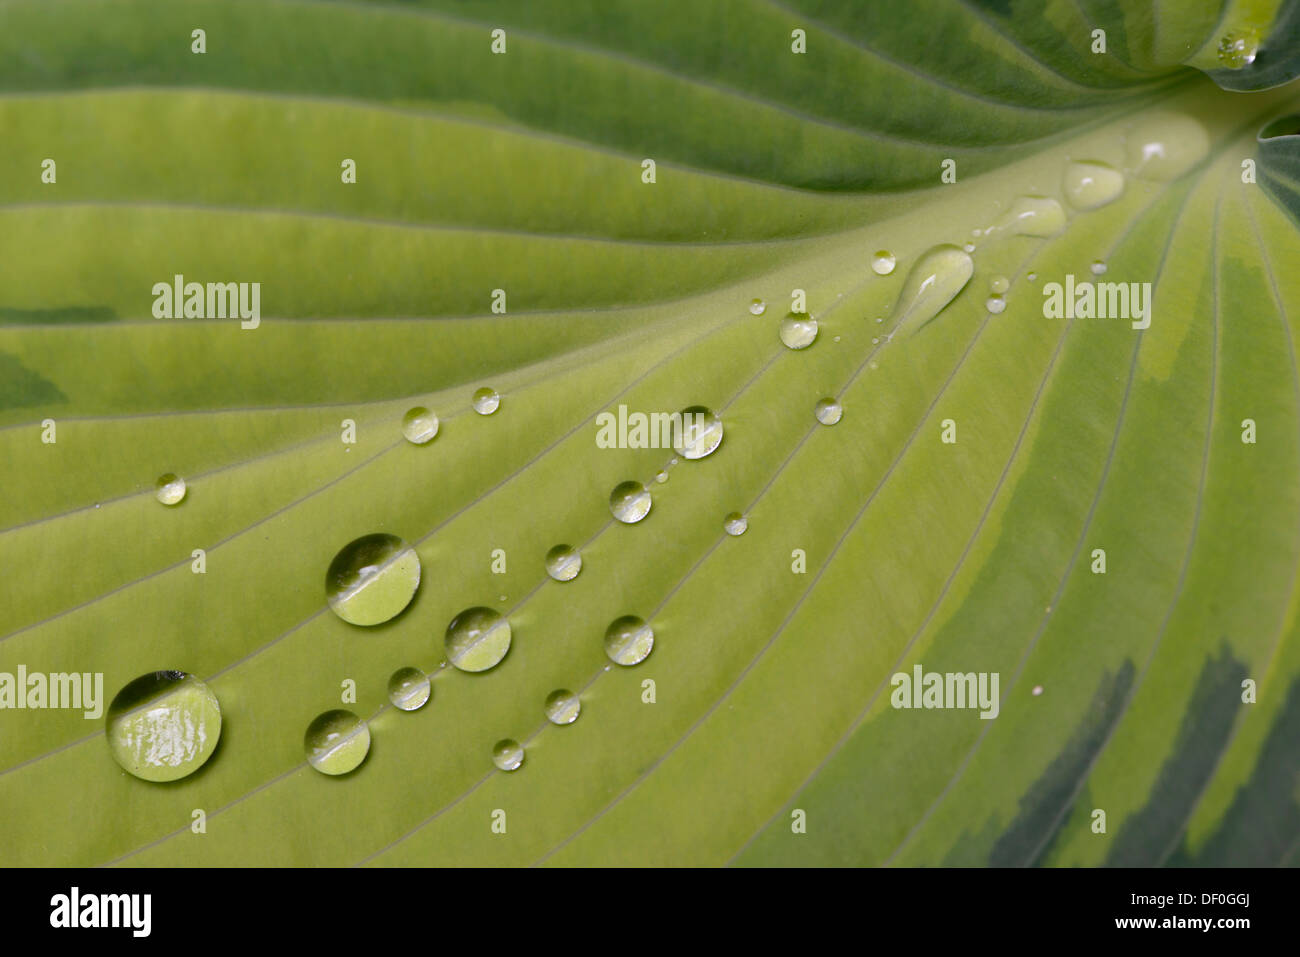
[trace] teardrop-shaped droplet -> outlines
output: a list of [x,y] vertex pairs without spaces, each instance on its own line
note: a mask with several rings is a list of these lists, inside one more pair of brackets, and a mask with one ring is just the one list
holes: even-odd
[[906,279],[896,307],[897,321],[896,331],[908,327],[914,332],[941,312],[966,286],[974,272],[974,264],[969,254],[955,246],[945,244],[931,248],[918,260]]
[[339,775],[348,773],[358,767],[368,754],[371,738],[367,722],[351,711],[339,709],[322,713],[309,725],[304,737],[304,748],[307,759],[314,769],[328,775]]
[[818,323],[816,319],[804,314],[789,314],[782,320],[779,331],[779,338],[785,346],[793,350],[803,350],[812,344],[818,335]]
[[766,309],[766,305],[765,301],[759,298],[754,298],[750,304],[749,311],[752,315],[757,316],[763,315]]
[[692,406],[683,410],[680,414],[681,427],[673,430],[674,448],[682,457],[691,460],[701,459],[713,453],[721,443],[724,430],[721,418],[709,408],[702,406]]
[[494,746],[493,753],[493,762],[498,769],[509,772],[517,769],[522,765],[525,754],[524,748],[516,741],[512,739],[503,739]]
[[1064,229],[1066,222],[1065,210],[1055,198],[1038,196],[1024,196],[1016,198],[1010,208],[985,232],[990,235],[1004,233],[1043,238],[1056,236]]
[[430,699],[432,687],[429,677],[419,668],[405,667],[395,672],[390,678],[387,689],[390,702],[398,709],[404,711],[413,711],[422,707]]
[[885,250],[878,250],[872,255],[871,266],[872,270],[878,275],[888,275],[894,271],[896,264],[896,259],[892,252]]
[[173,473],[166,473],[158,478],[156,484],[156,496],[159,502],[168,506],[174,506],[178,504],[185,498],[187,491],[187,485],[184,479]]
[[1225,68],[1235,70],[1242,69],[1252,64],[1256,59],[1260,44],[1260,32],[1252,27],[1243,29],[1230,31],[1223,35],[1217,49],[1218,60]]
[[1122,173],[1107,164],[1097,161],[1075,161],[1067,164],[1063,180],[1063,190],[1068,202],[1077,209],[1091,210],[1111,203],[1122,194],[1124,187],[1124,178]]
[[740,512],[731,512],[724,519],[724,532],[730,536],[737,537],[744,534],[748,527],[748,522],[746,517]]
[[1209,138],[1205,127],[1196,119],[1180,113],[1160,113],[1144,120],[1129,132],[1127,140],[1128,164],[1136,177],[1153,181],[1171,181],[1201,162],[1209,153]]
[[121,689],[108,707],[106,717],[106,735],[112,756],[123,769],[137,778],[153,782],[175,781],[199,769],[215,751],[221,732],[222,718],[218,699],[206,684],[192,675],[178,671],[157,671],[136,678]]
[[1101,260],[1095,260],[1090,266],[1090,270],[1093,275],[1101,275],[1105,274],[1108,268],[1107,264]]
[[376,533],[353,540],[337,554],[327,570],[325,585],[329,607],[341,618],[351,624],[369,626],[387,622],[407,607],[419,585],[421,574],[420,560],[415,550],[399,537],[385,533]]
[[404,437],[413,444],[421,445],[429,442],[437,435],[439,424],[438,416],[423,406],[416,406],[406,412],[403,418],[402,429]]
[[475,392],[472,398],[472,406],[475,412],[484,416],[493,414],[498,408],[500,404],[500,394],[490,387],[482,387]]
[[575,579],[582,569],[582,557],[577,549],[566,544],[561,544],[553,547],[546,555],[545,563],[548,576],[557,582],[567,582]]
[[630,666],[638,664],[650,654],[654,643],[654,635],[650,626],[641,618],[634,616],[623,616],[611,623],[605,634],[604,645],[607,656],[616,664]]
[[986,307],[987,311],[993,314],[1000,314],[1006,309],[1006,300],[1001,295],[992,295],[986,301]]
[[630,480],[621,483],[612,490],[609,501],[610,509],[615,519],[626,524],[634,524],[645,518],[652,506],[652,499],[650,493],[641,482]]
[[1008,291],[1010,284],[1009,280],[1004,276],[999,275],[993,277],[990,281],[990,289],[993,293],[1001,295]]
[[567,690],[562,689],[552,692],[546,699],[544,709],[547,719],[554,725],[569,725],[576,721],[579,716],[581,708],[581,702],[579,696]]
[[836,398],[827,397],[819,400],[814,409],[815,416],[820,423],[827,426],[832,426],[838,423],[843,415],[843,406]]
[[496,666],[505,656],[510,647],[512,639],[512,630],[509,620],[491,608],[477,606],[465,610],[453,618],[446,629],[445,647],[448,658],[455,667],[465,672],[483,672]]

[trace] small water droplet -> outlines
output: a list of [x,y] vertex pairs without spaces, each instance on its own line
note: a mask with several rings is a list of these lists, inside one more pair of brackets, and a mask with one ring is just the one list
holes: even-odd
[[482,387],[475,392],[472,399],[472,405],[475,412],[484,416],[493,414],[500,406],[500,395],[492,387]]
[[763,315],[766,309],[766,304],[764,300],[756,298],[750,302],[749,311],[752,315],[757,316]]
[[697,405],[686,408],[680,413],[681,429],[674,429],[674,447],[676,452],[686,459],[697,460],[712,454],[721,443],[724,430],[721,418],[709,408]]
[[1032,689],[1032,693],[1035,697],[1041,695],[1043,691],[1043,685],[1037,685]]
[[216,749],[222,726],[222,718],[218,699],[206,684],[192,675],[178,671],[156,671],[134,679],[120,690],[107,709],[106,735],[113,758],[127,772],[140,779],[153,782],[173,781],[188,776],[204,764]]
[[328,775],[339,775],[348,773],[358,767],[368,754],[371,738],[367,722],[351,711],[339,709],[322,713],[309,725],[304,737],[304,748],[307,759],[314,769]]
[[1029,272],[1027,275],[1027,279],[1032,282],[1037,279],[1037,272]]
[[405,667],[393,673],[389,681],[387,691],[389,699],[393,706],[403,711],[413,711],[422,707],[430,699],[432,687],[429,677],[419,668]]
[[1102,275],[1106,273],[1108,266],[1103,260],[1095,260],[1090,266],[1091,273],[1095,275]]
[[1154,181],[1168,181],[1176,178],[1201,162],[1209,153],[1209,138],[1205,128],[1199,121],[1187,115],[1175,113],[1162,113],[1145,120],[1129,132],[1127,139],[1128,164],[1136,177]]
[[493,762],[498,769],[509,772],[518,769],[523,762],[525,754],[524,748],[516,741],[512,739],[503,739],[494,746],[493,753]]
[[962,245],[963,250],[969,254],[974,252],[976,248],[975,243],[968,242]]
[[1218,59],[1228,69],[1238,70],[1250,65],[1254,62],[1258,53],[1260,42],[1260,32],[1252,27],[1228,32],[1221,38],[1217,52]]
[[393,618],[409,604],[420,582],[421,568],[419,557],[413,548],[399,537],[385,533],[376,533],[355,539],[338,552],[328,568],[325,583],[326,595],[330,608],[343,620],[356,625],[370,626],[385,622]]
[[404,415],[402,429],[404,437],[413,444],[421,445],[429,442],[436,436],[439,425],[438,417],[428,409],[421,406],[410,408]]
[[609,501],[610,510],[616,520],[626,524],[632,524],[642,521],[651,509],[652,503],[651,495],[642,483],[634,480],[628,480],[615,487],[611,493]]
[[880,340],[879,337],[873,337],[872,340],[872,344],[878,344]]
[[784,345],[793,350],[802,350],[811,345],[818,335],[818,323],[816,319],[809,316],[805,316],[790,314],[783,319],[780,326],[779,335],[780,339]]
[[551,693],[545,701],[544,710],[547,718],[553,725],[569,725],[576,721],[581,711],[581,701],[578,695],[564,689],[560,689]]
[[871,266],[872,270],[878,275],[888,275],[894,271],[896,264],[896,258],[889,250],[878,250],[872,255]]
[[1063,190],[1068,201],[1075,209],[1088,210],[1095,209],[1113,202],[1122,194],[1124,187],[1124,175],[1109,165],[1098,161],[1075,161],[1067,164],[1063,179]]
[[1005,293],[1009,290],[1010,282],[1005,276],[998,275],[993,277],[990,281],[990,288],[992,292],[999,295]]
[[746,517],[739,512],[731,512],[724,519],[724,531],[729,535],[734,537],[744,534],[748,527],[748,522]]
[[575,579],[582,569],[582,557],[578,550],[567,544],[555,545],[547,554],[545,561],[547,573],[553,580],[560,582],[567,582]]
[[1042,238],[1056,236],[1064,229],[1066,222],[1064,209],[1058,201],[1050,197],[1034,196],[1023,196],[1016,199],[1009,210],[987,229],[988,234],[1005,231],[1011,234]]
[[931,248],[918,260],[905,281],[896,309],[899,316],[895,329],[910,326],[914,331],[939,314],[966,286],[974,272],[974,264],[970,256],[960,248],[945,244]]
[[511,647],[512,631],[509,620],[493,609],[482,606],[475,606],[461,612],[453,618],[446,629],[445,648],[448,658],[455,667],[465,672],[482,672],[497,666]]
[[156,496],[159,502],[168,506],[174,506],[178,504],[185,498],[187,491],[186,481],[173,473],[166,473],[158,478],[156,484]]
[[879,317],[876,317],[874,321],[877,323],[882,323],[884,318],[883,316]]
[[623,616],[611,623],[606,632],[604,640],[604,646],[607,656],[616,664],[630,666],[638,664],[650,654],[654,643],[654,634],[649,625],[641,618],[634,616]]
[[655,474],[655,483],[664,484],[669,480],[669,475],[666,470],[662,470]]
[[989,296],[986,302],[986,308],[990,313],[999,314],[1005,310],[1006,306],[1006,300],[1001,296]]
[[840,402],[835,398],[827,397],[818,401],[815,407],[815,416],[820,423],[827,426],[833,426],[841,420],[843,413],[843,408]]
[[841,341],[841,336],[837,335],[833,337],[833,341],[837,343]]

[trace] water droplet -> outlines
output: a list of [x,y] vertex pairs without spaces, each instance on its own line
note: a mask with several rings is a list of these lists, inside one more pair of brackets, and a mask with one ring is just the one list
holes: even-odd
[[387,690],[390,702],[398,709],[404,711],[413,711],[422,707],[430,699],[432,688],[430,679],[421,669],[413,667],[405,667],[393,673],[389,681]]
[[669,475],[666,470],[662,470],[655,474],[655,483],[664,484],[669,480]]
[[1005,293],[1009,290],[1010,282],[1005,276],[994,276],[990,281],[990,288],[992,292],[1000,295]]
[[566,544],[555,545],[547,554],[545,561],[547,573],[553,580],[560,582],[567,582],[573,580],[578,575],[582,568],[582,557],[578,550]]
[[986,308],[990,313],[999,314],[1005,310],[1006,306],[1006,300],[1001,296],[989,296],[986,302]]
[[328,775],[341,775],[356,769],[364,760],[368,753],[371,741],[368,723],[351,711],[338,709],[322,713],[308,726],[304,739],[304,748],[307,759],[314,769]]
[[1160,113],[1146,120],[1129,132],[1127,143],[1128,163],[1136,177],[1156,181],[1169,181],[1185,173],[1208,155],[1209,147],[1208,134],[1200,122],[1186,115],[1174,113]]
[[811,345],[818,335],[818,323],[816,319],[809,316],[790,314],[783,319],[780,326],[779,335],[780,339],[784,345],[793,350],[799,350],[804,349]]
[[932,248],[921,257],[912,269],[905,282],[896,307],[899,317],[896,328],[901,329],[905,324],[916,330],[938,315],[961,291],[969,281],[974,271],[973,259],[967,253],[955,246],[944,244]]
[[1103,260],[1096,260],[1091,264],[1090,269],[1091,273],[1095,275],[1102,275],[1106,273],[1108,266]]
[[634,524],[645,518],[652,506],[652,498],[645,486],[633,479],[621,483],[612,490],[609,501],[610,510],[615,519],[626,524]]
[[453,618],[446,629],[445,646],[448,658],[455,667],[465,672],[482,672],[496,666],[505,656],[511,644],[512,630],[509,621],[493,609],[482,606],[477,606],[465,610]]
[[884,317],[882,316],[880,317],[876,317],[874,321],[877,323],[882,323]]
[[158,478],[156,484],[156,496],[159,502],[168,506],[174,506],[178,504],[185,498],[187,491],[186,481],[173,473],[166,473]]
[[643,619],[633,616],[623,616],[611,623],[605,634],[604,645],[607,656],[616,664],[630,666],[638,664],[650,654],[654,643],[654,635],[652,629]]
[[411,408],[404,414],[402,427],[403,435],[409,442],[419,445],[426,444],[436,436],[439,425],[438,417],[428,409],[421,406]]
[[327,570],[325,586],[329,606],[340,618],[352,624],[367,626],[380,624],[393,618],[409,604],[420,582],[421,568],[419,557],[415,550],[399,537],[385,533],[376,533],[356,539],[339,551]]
[[872,340],[872,344],[878,344],[880,340],[879,337],[873,337]]
[[546,699],[544,708],[547,719],[555,725],[570,725],[580,716],[581,702],[579,696],[567,690],[562,689],[552,692]]
[[1009,210],[986,231],[990,234],[1006,231],[1016,235],[1044,238],[1058,235],[1065,228],[1066,220],[1064,209],[1058,201],[1052,198],[1039,196],[1024,196],[1016,199]]
[[1037,272],[1029,272],[1027,275],[1027,279],[1030,281],[1035,281],[1037,278]]
[[872,255],[871,266],[872,270],[878,275],[888,275],[894,271],[896,264],[896,258],[889,250],[878,250]]
[[735,537],[744,534],[748,527],[748,522],[746,517],[739,512],[731,512],[724,519],[724,531],[729,535]]
[[1032,693],[1035,697],[1041,695],[1043,691],[1043,685],[1037,685],[1032,689]]
[[1124,187],[1124,178],[1122,173],[1107,164],[1096,161],[1080,161],[1067,163],[1063,180],[1063,190],[1069,203],[1077,209],[1091,210],[1111,203],[1122,194]]
[[835,398],[827,397],[818,401],[815,407],[815,416],[820,423],[827,426],[833,426],[841,420],[843,413],[843,408],[840,402]]
[[1221,39],[1217,51],[1219,61],[1228,69],[1238,70],[1250,65],[1255,61],[1260,43],[1260,33],[1253,27],[1226,33]]
[[760,316],[764,314],[766,307],[764,300],[756,298],[750,303],[749,312],[755,316]]
[[976,248],[975,243],[968,242],[962,245],[963,250],[968,253],[973,253]]
[[472,399],[472,405],[475,412],[481,415],[492,415],[500,406],[500,394],[490,387],[482,387],[475,392]]
[[216,748],[222,727],[222,716],[217,698],[204,682],[190,674],[178,671],[157,671],[138,677],[120,690],[108,707],[106,719],[106,735],[112,755],[120,766],[135,777],[152,782],[174,781],[193,773],[209,759]]
[[493,762],[498,769],[509,772],[517,769],[522,765],[525,753],[523,747],[516,741],[512,739],[503,739],[494,746],[493,753]]
[[680,413],[682,428],[674,431],[674,447],[676,452],[686,459],[695,460],[703,458],[713,453],[721,443],[724,429],[721,418],[709,408],[702,406],[690,406]]

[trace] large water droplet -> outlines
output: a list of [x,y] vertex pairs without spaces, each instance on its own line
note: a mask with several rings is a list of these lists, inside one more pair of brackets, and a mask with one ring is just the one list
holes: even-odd
[[607,656],[616,664],[630,666],[638,664],[650,654],[654,643],[654,635],[652,629],[643,619],[633,616],[623,616],[611,623],[605,634],[604,645]]
[[438,416],[426,408],[417,406],[407,411],[403,418],[402,430],[405,438],[413,444],[426,444],[437,435],[439,424]]
[[159,502],[168,506],[173,506],[178,504],[185,498],[187,491],[186,481],[173,473],[166,473],[158,478],[156,484],[156,496]]
[[626,524],[636,523],[645,518],[651,508],[652,500],[650,493],[641,482],[631,480],[620,483],[611,493],[609,503],[611,512],[615,519]]
[[475,392],[472,399],[472,405],[475,412],[481,415],[490,415],[496,411],[500,404],[500,395],[493,389],[489,387],[482,387]]
[[684,459],[695,460],[705,457],[717,449],[723,438],[723,424],[721,418],[711,410],[703,406],[691,406],[680,413],[682,427],[674,432],[674,448]]
[[1122,173],[1107,164],[1096,161],[1076,161],[1067,164],[1063,181],[1063,190],[1069,203],[1077,209],[1091,210],[1111,203],[1122,194],[1124,187],[1124,178]]
[[794,351],[804,349],[811,345],[818,335],[818,323],[816,319],[808,315],[789,314],[782,320],[779,331],[779,337],[783,344]]
[[1169,181],[1181,175],[1199,163],[1209,154],[1209,137],[1203,125],[1192,117],[1175,113],[1161,113],[1144,120],[1128,133],[1127,144],[1128,163],[1135,176],[1152,181]]
[[329,606],[340,618],[352,624],[367,626],[383,623],[393,618],[409,604],[420,582],[421,568],[418,553],[399,537],[385,533],[376,533],[356,539],[341,549],[328,568],[325,585]]
[[1228,32],[1221,38],[1217,51],[1218,60],[1226,68],[1236,70],[1249,66],[1254,62],[1258,53],[1260,42],[1260,32],[1252,27]]
[[1006,232],[1016,235],[1044,238],[1058,235],[1065,228],[1066,220],[1064,209],[1058,201],[1050,197],[1034,196],[1024,196],[1016,199],[1011,206],[985,233],[991,234]]
[[746,517],[742,514],[738,512],[731,512],[724,519],[724,532],[730,536],[737,537],[744,534],[748,527],[748,522]]
[[307,759],[313,768],[327,775],[339,775],[348,773],[358,767],[368,754],[371,738],[368,723],[351,711],[339,709],[322,713],[309,725],[304,737],[304,748]]
[[755,298],[751,303],[749,307],[749,312],[755,316],[761,316],[766,311],[766,305],[763,299]]
[[841,420],[843,413],[842,404],[835,398],[828,397],[819,400],[814,409],[815,416],[820,423],[827,426],[833,426]]
[[914,331],[938,315],[966,286],[974,272],[974,264],[969,254],[955,246],[945,244],[931,248],[920,258],[907,276],[895,310],[899,316],[896,331],[907,325]]
[[553,580],[560,582],[567,582],[572,580],[578,575],[582,568],[582,558],[578,550],[568,545],[562,544],[554,546],[547,554],[545,561],[547,573]]
[[581,702],[579,696],[567,690],[561,689],[553,692],[547,697],[544,708],[547,719],[552,723],[558,725],[565,725],[572,724],[579,716],[581,708]]
[[445,646],[448,658],[454,666],[463,671],[472,672],[483,672],[495,666],[505,657],[513,638],[510,622],[493,609],[481,606],[476,606],[461,612],[449,624],[446,631]]
[[430,679],[420,668],[406,667],[395,672],[390,678],[387,691],[390,702],[398,709],[404,711],[413,711],[422,707],[430,699],[432,688]]
[[894,271],[896,264],[896,259],[892,252],[885,250],[879,250],[873,254],[871,262],[871,267],[874,272],[879,275],[888,275]]
[[525,753],[523,747],[516,741],[512,739],[503,739],[494,746],[493,753],[493,762],[498,769],[509,772],[518,769],[523,762]]
[[114,759],[127,772],[146,781],[161,782],[177,780],[194,772],[208,760],[216,748],[221,731],[222,719],[218,700],[205,683],[192,675],[177,671],[159,671],[140,676],[121,689],[108,707],[106,718],[106,736]]

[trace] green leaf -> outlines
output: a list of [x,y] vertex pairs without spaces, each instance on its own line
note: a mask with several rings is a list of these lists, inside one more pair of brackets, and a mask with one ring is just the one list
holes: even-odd
[[[5,673],[103,672],[107,699],[141,674],[175,668],[203,678],[221,701],[220,747],[195,774],[166,784],[131,777],[82,709],[0,709],[0,843],[7,865],[818,864],[1295,864],[1300,843],[1300,659],[1296,582],[1300,559],[1300,380],[1296,367],[1300,178],[1295,30],[1300,2],[917,1],[904,5],[824,0],[606,1],[598,13],[564,0],[378,3],[313,0],[8,0],[0,15],[0,455],[0,702]],[[324,573],[345,543],[381,531],[415,545],[423,568],[415,601],[390,623],[357,628],[328,610]],[[674,412],[699,404],[721,414],[726,435],[713,455],[675,462],[672,449],[600,447],[600,412]],[[262,320],[154,318],[154,284],[260,281]],[[1045,287],[1065,278],[1152,284],[1151,320],[1049,317]],[[924,672],[999,674],[999,710],[893,708],[892,676]],[[440,667],[448,622],[474,605],[506,613],[514,636],[504,661],[479,675]],[[371,752],[357,771],[329,778],[306,763],[302,736],[316,715],[342,706],[370,719]],[[974,275],[945,308],[906,312],[910,272],[935,246],[973,244]],[[1063,177],[1072,160],[1127,169],[1122,196],[1090,211],[1069,205]],[[650,622],[656,644],[642,664],[610,665],[604,629],[625,614]],[[1025,195],[1059,200],[1069,219],[1056,235],[1019,234],[1006,216]],[[432,700],[409,714],[387,704],[388,676],[406,665],[434,672]],[[655,503],[643,523],[612,519],[609,491],[628,478],[647,483]],[[788,350],[778,335],[800,289],[819,328],[811,348]],[[1250,28],[1262,38],[1255,62],[1230,71],[1216,55],[1226,36]],[[561,542],[582,549],[582,573],[563,584],[545,575],[545,554]],[[583,712],[572,726],[549,725],[542,707],[559,688],[580,692]],[[419,404],[441,418],[427,446],[403,440],[402,415]],[[518,771],[496,771],[492,746],[510,737],[527,747]],[[153,483],[168,472],[189,483],[179,507],[160,505]],[[494,415],[475,415],[470,397],[485,384],[503,397]],[[822,426],[813,410],[827,396],[843,403],[843,421]],[[988,307],[994,276],[1010,280],[1002,312]],[[1171,151],[1134,170],[1149,140]],[[886,276],[870,268],[877,249],[898,261]],[[723,532],[730,512],[747,516],[744,535]]]

